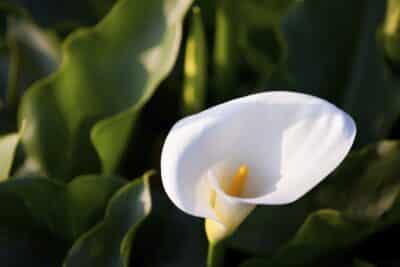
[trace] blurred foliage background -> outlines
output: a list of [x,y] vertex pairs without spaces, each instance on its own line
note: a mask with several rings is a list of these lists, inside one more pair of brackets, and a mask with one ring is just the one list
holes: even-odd
[[296,203],[281,207],[258,207],[229,240],[225,266],[257,267],[262,266],[399,266],[400,259],[395,246],[400,227],[400,142],[400,20],[400,1],[358,0],[349,1],[295,0],[118,0],[72,0],[68,1],[0,0],[0,257],[2,266],[105,266],[109,267],[130,266],[205,266],[207,246],[202,220],[187,215],[175,208],[163,191],[158,173],[160,152],[166,134],[178,119],[229,99],[267,90],[292,90],[317,95],[332,102],[353,116],[357,124],[358,132],[354,149],[341,166],[318,187]]

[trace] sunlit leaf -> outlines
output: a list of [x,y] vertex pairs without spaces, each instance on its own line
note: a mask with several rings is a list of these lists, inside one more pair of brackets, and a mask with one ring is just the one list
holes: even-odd
[[105,18],[92,28],[80,29],[69,36],[63,45],[63,61],[60,69],[54,74],[34,84],[23,98],[19,116],[27,121],[26,133],[23,140],[26,150],[43,168],[52,177],[60,177],[67,179],[75,175],[99,171],[102,165],[104,173],[110,173],[115,171],[125,147],[135,120],[141,108],[151,96],[160,82],[169,73],[176,59],[181,37],[181,29],[183,17],[192,2],[191,0],[170,0],[132,1],[122,0],[117,2]]

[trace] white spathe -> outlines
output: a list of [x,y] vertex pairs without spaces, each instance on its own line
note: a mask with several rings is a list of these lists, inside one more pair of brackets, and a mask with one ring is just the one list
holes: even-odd
[[[161,156],[161,174],[164,187],[169,197],[178,208],[192,215],[211,219],[220,223],[227,228],[236,228],[256,205],[274,205],[291,203],[306,194],[336,168],[349,152],[355,138],[356,128],[354,121],[350,116],[325,100],[308,95],[293,92],[273,91],[243,97],[218,105],[195,115],[184,118],[175,124],[166,139]],[[224,189],[241,164],[248,165],[249,173],[244,190],[238,198],[226,194]]]

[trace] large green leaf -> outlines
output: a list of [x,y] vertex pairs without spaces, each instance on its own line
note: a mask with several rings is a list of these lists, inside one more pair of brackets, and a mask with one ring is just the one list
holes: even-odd
[[0,182],[6,180],[9,176],[13,162],[16,149],[18,143],[20,138],[20,133],[15,133],[17,134],[11,134],[5,135],[0,137]]
[[383,20],[385,1],[363,0],[348,1],[344,0],[335,1],[305,0],[286,18],[284,25],[289,49],[289,67],[296,81],[294,89],[321,96],[337,104],[353,116],[359,128],[357,142],[360,146],[387,137],[389,131],[400,112],[400,90],[391,84],[386,83],[387,79],[383,54],[376,37],[378,28]]
[[15,236],[28,236],[36,234],[38,228],[42,232],[46,232],[70,242],[74,240],[96,223],[103,213],[106,205],[109,199],[117,189],[124,185],[124,180],[117,178],[91,175],[87,176],[78,177],[68,184],[59,183],[52,179],[35,177],[27,178],[15,178],[0,184],[0,208],[2,212],[0,216],[0,226],[1,232],[5,233],[11,239]]
[[80,238],[71,249],[64,263],[64,267],[88,267],[92,266],[107,267],[128,267],[132,242],[137,229],[140,223],[144,220],[151,210],[151,201],[148,177],[146,173],[143,178],[135,180],[121,189],[113,196],[108,205],[104,220],[98,224]]
[[[400,218],[399,205],[396,201],[400,191],[400,183],[399,179],[400,145],[399,141],[382,141],[351,153],[336,171],[331,175],[320,185],[297,202],[283,207],[258,207],[244,222],[230,240],[231,245],[235,248],[257,254],[271,255],[291,238],[310,212],[321,209],[334,209],[340,212],[340,217],[346,217],[346,220],[363,223],[376,223],[383,227],[398,222]],[[386,219],[382,223],[382,218]]]
[[73,177],[73,175],[98,171],[101,163],[105,173],[112,173],[117,166],[139,111],[152,94],[162,79],[169,73],[176,59],[181,37],[181,29],[183,17],[192,2],[191,0],[151,0],[147,1],[133,0],[122,0],[117,3],[103,20],[92,28],[80,29],[69,36],[63,45],[63,61],[60,69],[53,75],[34,84],[23,98],[19,117],[27,121],[27,129],[23,139],[27,151],[46,171],[51,177]]

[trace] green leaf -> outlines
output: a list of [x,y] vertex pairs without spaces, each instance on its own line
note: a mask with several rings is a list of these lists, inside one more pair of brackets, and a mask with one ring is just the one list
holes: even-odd
[[[353,63],[358,49],[357,45],[371,46],[375,41],[359,42],[362,34],[362,23],[371,20],[376,20],[374,14],[367,14],[368,9],[367,7],[369,0],[358,0],[350,2],[342,0],[328,3],[320,0],[304,0],[285,18],[284,28],[289,46],[289,61],[290,69],[293,73],[296,79],[298,87],[308,92],[317,94],[332,101],[341,101],[345,89],[351,79]],[[378,25],[368,27],[364,30],[375,31]],[[371,56],[366,59],[370,60]]]
[[1,218],[0,229],[11,236],[23,233],[29,235],[34,234],[36,228],[43,229],[40,231],[50,233],[63,239],[70,242],[74,240],[96,223],[101,216],[109,199],[124,183],[122,179],[111,177],[91,175],[78,177],[68,184],[60,183],[48,178],[32,177],[28,178],[17,178],[4,182],[0,184],[0,207],[2,211]]
[[[110,173],[115,171],[139,111],[151,96],[158,85],[170,71],[176,59],[181,39],[182,20],[192,0],[165,0],[135,1],[122,0],[117,2],[105,18],[92,28],[83,28],[71,34],[63,44],[63,62],[58,72],[34,84],[23,98],[20,113],[20,119],[27,119],[27,134],[22,139],[28,154],[38,161],[50,176],[67,179],[75,175],[99,171],[101,165],[105,173]],[[108,144],[112,135],[112,146]]]
[[9,177],[15,154],[16,148],[20,138],[20,134],[18,133],[14,133],[16,134],[10,134],[1,136],[0,139],[0,182],[4,181],[5,180]]
[[151,208],[151,199],[148,178],[149,174],[145,174],[142,179],[135,180],[118,191],[112,198],[108,204],[104,220],[98,224],[85,234],[76,242],[69,252],[64,264],[65,267],[72,266],[76,267],[83,266],[87,266],[128,267],[131,247],[137,228],[150,212]]
[[[135,131],[135,124],[138,118],[139,113],[134,110],[129,110],[107,119],[105,119],[96,123],[91,132],[91,141],[96,149],[102,163],[102,169],[104,173],[112,173],[117,168],[130,137],[131,131]],[[118,135],[118,142],[114,140]],[[109,141],[113,139],[113,143]]]
[[241,26],[238,28],[239,32],[239,44],[243,55],[254,71],[260,74],[262,80],[267,80],[275,72],[279,70],[287,60],[287,45],[282,32],[281,27],[282,22],[289,9],[294,4],[293,0],[252,0],[240,2],[239,16],[241,20]]
[[333,102],[350,114],[356,121],[358,130],[357,143],[362,145],[386,138],[395,120],[400,112],[400,91],[385,82],[385,69],[383,53],[376,39],[377,30],[381,22],[385,7],[385,1],[362,0],[350,1],[343,0],[326,2],[321,0],[304,0],[286,19],[284,25],[289,51],[289,68],[295,80],[295,89],[320,96]]
[[187,115],[199,112],[205,107],[207,84],[207,51],[205,35],[200,8],[195,6],[193,9],[190,30],[186,41],[185,54],[184,73],[183,96],[183,113]]
[[313,261],[320,255],[327,255],[333,251],[337,251],[347,247],[362,239],[369,231],[368,225],[364,224],[357,224],[344,218],[340,212],[333,210],[320,210],[310,215],[291,241],[287,244],[279,254],[279,260],[290,263],[296,262],[305,264]]
[[61,202],[65,203],[65,209],[62,210],[66,217],[66,222],[67,236],[70,240],[74,240],[89,229],[92,226],[102,217],[104,210],[111,196],[125,184],[125,181],[119,178],[96,176],[98,175],[88,175],[84,176],[78,177],[68,184],[65,194],[61,195]]
[[240,28],[239,44],[242,50],[242,53],[248,63],[253,69],[256,72],[260,74],[260,79],[267,82],[275,72],[280,71],[287,59],[287,45],[278,27],[274,25],[270,25],[261,27],[260,26],[252,27],[244,26]]
[[253,259],[248,261],[241,265],[242,267],[275,266],[312,266],[318,260],[325,256],[329,256],[333,259],[341,254],[344,249],[354,244],[362,239],[369,233],[370,229],[368,224],[357,224],[348,220],[339,212],[335,210],[327,210],[318,211],[310,215],[296,234],[275,256],[269,259]]
[[262,26],[281,25],[282,19],[286,14],[289,8],[294,4],[295,0],[249,0],[244,2],[240,1],[238,2],[241,8],[237,11],[241,13],[241,18],[248,26]]
[[376,221],[393,207],[400,191],[400,181],[397,179],[400,173],[398,167],[400,163],[400,141],[382,141],[378,143],[369,145],[361,149],[350,154],[338,169],[313,193],[312,197],[315,205],[319,207],[327,207],[337,209],[343,211],[345,215],[354,220],[361,221]]
[[228,241],[230,246],[241,251],[258,255],[267,255],[273,253],[291,238],[302,224],[311,210],[309,198],[304,198],[292,204],[281,206],[257,206],[256,208],[229,239]]

